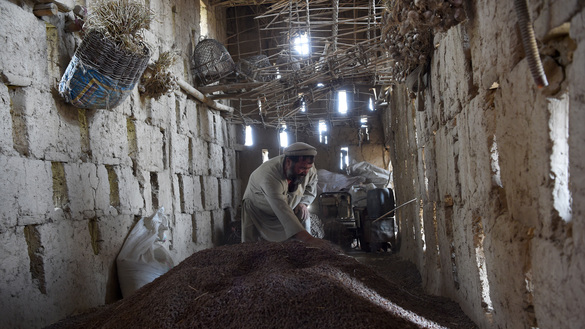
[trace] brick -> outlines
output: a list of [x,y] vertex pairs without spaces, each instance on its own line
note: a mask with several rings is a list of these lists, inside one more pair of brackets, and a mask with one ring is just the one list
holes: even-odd
[[240,207],[244,191],[242,190],[241,181],[240,179],[233,179],[232,182],[232,198],[233,196],[232,204],[232,208],[237,210],[236,211],[236,217],[239,216],[239,207]]
[[[171,178],[168,170],[162,172],[157,174],[158,181],[158,185],[159,193],[158,198],[159,208],[163,207],[168,210],[165,212],[170,214],[170,212],[173,208],[173,188]],[[169,218],[170,221],[170,215]]]
[[199,138],[193,138],[192,143],[193,164],[192,166],[194,175],[209,175],[209,163],[208,146],[206,142]]
[[180,124],[185,125],[189,132],[192,137],[196,137],[198,132],[199,125],[198,124],[198,114],[199,104],[191,99],[185,99],[185,110],[184,119]]
[[171,162],[173,171],[177,173],[186,174],[190,172],[191,163],[193,155],[190,149],[190,138],[187,136],[175,133],[171,133],[172,137],[171,146]]
[[226,224],[232,220],[229,217],[229,212],[222,209],[218,209],[211,212],[212,216],[212,241],[215,247],[223,244],[224,240],[224,236],[225,228]]
[[212,237],[212,223],[211,212],[207,211],[202,212],[196,212],[193,217],[193,240],[197,245],[201,247],[208,248],[213,246]]
[[200,106],[198,111],[199,115],[199,120],[200,126],[199,133],[199,137],[208,142],[213,142],[216,140],[215,135],[215,126],[214,121],[215,115],[214,117],[213,111],[206,107]]
[[165,137],[160,128],[137,121],[135,124],[136,129],[137,157],[137,164],[140,169],[150,171],[163,171],[165,164],[166,152],[164,139]]
[[139,213],[140,208],[144,207],[144,201],[139,187],[138,179],[134,176],[132,168],[127,166],[115,166],[114,170],[117,176],[118,186],[118,194],[120,203],[119,207],[121,214],[134,214]]
[[0,203],[3,207],[0,207],[0,232],[4,232],[10,228],[16,226],[18,215],[18,197],[17,197],[22,174],[21,170],[24,166],[24,160],[21,158],[0,155],[0,187],[1,185],[4,193],[0,193]]
[[237,176],[236,155],[236,151],[233,149],[227,148],[223,148],[223,154],[224,170],[223,177],[231,179],[235,179]]
[[[46,220],[46,216],[53,210],[52,193],[52,186],[51,163],[38,160],[23,160],[23,166],[19,168],[15,168],[16,177],[13,177],[14,181],[18,183],[16,195],[18,200],[19,218],[19,224],[35,224],[42,223]],[[26,223],[22,222],[24,219]]]
[[0,71],[8,80],[8,85],[25,86],[33,85],[42,86],[46,86],[47,80],[46,70],[47,58],[46,26],[44,21],[31,14],[29,6],[21,6],[3,0],[0,4],[0,37],[3,46],[0,52]]
[[231,179],[219,179],[220,193],[220,207],[222,208],[231,207],[233,198],[232,193],[232,183]]
[[75,163],[73,164],[64,164],[69,204],[69,208],[71,212],[72,219],[76,219],[91,218],[97,216],[102,216],[105,214],[110,214],[110,197],[109,199],[110,188],[107,171],[104,166],[97,166],[91,163]]
[[[42,256],[45,270],[44,274],[47,291],[58,291],[68,297],[57,303],[50,303],[46,310],[52,314],[57,314],[55,321],[66,315],[64,310],[77,308],[86,309],[102,304],[106,296],[106,288],[109,277],[109,266],[116,254],[112,252],[113,247],[107,255],[101,254],[95,255],[88,228],[88,220],[80,221],[63,221],[37,226],[44,252]],[[118,234],[118,241],[123,237],[123,230],[110,230],[110,234]],[[100,243],[104,246],[112,242],[110,237],[106,234],[101,234],[106,241]],[[84,291],[92,296],[79,295],[79,291]],[[102,222],[98,222],[98,227],[106,225]],[[119,241],[115,246],[120,247]],[[78,278],[84,278],[81,282]]]
[[223,119],[219,113],[214,112],[214,124],[215,138],[215,142],[221,146],[225,146],[228,141],[227,132],[227,123],[225,119]]
[[174,212],[177,213],[181,212],[181,206],[180,193],[182,193],[180,189],[179,180],[179,175],[173,175],[169,178],[171,179],[170,183],[172,187],[172,195],[170,196],[172,204],[172,209],[174,209]]
[[211,176],[202,176],[201,178],[202,184],[203,206],[205,210],[216,210],[219,206],[219,189],[218,178]]
[[147,109],[147,121],[153,125],[159,127],[165,127],[171,124],[175,119],[176,113],[171,109],[175,109],[175,102],[174,93],[169,95],[164,95],[157,99],[157,100],[150,98],[146,101],[148,102]]
[[193,213],[195,209],[194,208],[194,194],[193,196],[194,189],[193,184],[194,186],[194,180],[193,176],[187,175],[177,175],[179,184],[180,192],[180,208],[182,213]]
[[16,227],[16,229],[0,233],[0,271],[0,291],[2,291],[2,298],[0,298],[0,317],[2,317],[3,326],[8,328],[27,327],[34,327],[36,323],[31,319],[31,313],[37,300],[43,295],[35,288],[31,279],[29,256],[27,252],[28,248],[24,236],[24,227]]
[[114,165],[122,164],[126,165],[130,165],[131,161],[128,155],[129,153],[127,134],[127,121],[125,116],[119,113],[105,110],[98,110],[92,115],[88,117],[89,132],[91,153],[94,162],[101,164]]
[[181,206],[182,212],[187,213],[192,213],[196,211],[203,211],[202,201],[201,186],[200,177],[198,176],[183,175],[178,179],[182,180],[181,202]]
[[175,214],[175,225],[171,229],[170,237],[172,245],[171,254],[176,264],[177,264],[197,251],[196,246],[192,238],[194,230],[193,229],[193,219],[194,215],[190,214]]
[[0,154],[10,155],[14,155],[16,153],[13,148],[12,123],[12,118],[10,112],[10,105],[11,101],[8,89],[4,84],[0,83]]
[[81,136],[79,127],[77,111],[58,111],[50,93],[30,87],[17,89],[13,93],[12,99],[15,123],[17,127],[12,127],[17,134],[15,137],[18,142],[15,146],[22,155],[31,155],[36,158],[57,161],[69,161],[80,158],[81,148]]
[[209,174],[216,177],[223,177],[224,166],[223,157],[223,151],[221,146],[217,144],[213,143],[209,143]]
[[[95,216],[95,189],[97,188],[98,182],[97,172],[94,164],[86,163],[79,164],[75,163],[71,164],[64,164],[65,176],[67,186],[69,205],[72,219],[76,220],[80,220],[86,217],[90,218]],[[107,176],[102,178],[107,180]]]

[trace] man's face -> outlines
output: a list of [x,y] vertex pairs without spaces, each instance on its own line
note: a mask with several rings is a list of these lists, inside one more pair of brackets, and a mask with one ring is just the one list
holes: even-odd
[[286,173],[287,179],[291,180],[291,183],[296,184],[300,184],[305,178],[309,171],[313,167],[313,163],[308,159],[302,159],[293,164],[291,160],[287,158],[286,163]]

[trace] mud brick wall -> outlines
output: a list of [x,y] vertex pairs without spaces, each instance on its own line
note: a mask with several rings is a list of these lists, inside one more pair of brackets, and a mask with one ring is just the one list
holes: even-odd
[[[40,18],[33,15],[33,1],[1,1],[0,6],[0,158],[0,306],[1,328],[33,328],[42,327],[73,313],[120,299],[115,260],[126,237],[137,220],[163,207],[170,222],[166,245],[176,264],[196,251],[222,244],[224,224],[233,219],[240,200],[239,183],[236,173],[235,130],[221,114],[204,106],[179,91],[156,100],[141,96],[136,89],[122,105],[110,110],[82,110],[65,103],[55,90],[80,40],[80,35],[64,32],[63,27],[67,13]],[[173,49],[180,58],[171,70],[182,79],[192,82],[190,62],[191,51],[200,37],[199,1],[148,1],[157,16],[146,35],[155,60],[160,52]],[[208,18],[209,36],[224,42],[224,12],[209,9]],[[92,1],[62,0],[67,6],[92,5]]]
[[547,88],[537,89],[532,79],[522,45],[513,2],[475,1],[466,3],[469,20],[435,37],[436,48],[426,78],[427,88],[412,99],[404,86],[394,86],[385,120],[386,136],[392,158],[397,205],[417,197],[417,202],[396,211],[401,233],[401,255],[417,264],[428,292],[452,297],[481,328],[580,328],[585,319],[582,309],[585,284],[583,269],[585,265],[583,161],[585,155],[583,77],[584,11],[577,1],[529,1],[529,7],[549,84]]

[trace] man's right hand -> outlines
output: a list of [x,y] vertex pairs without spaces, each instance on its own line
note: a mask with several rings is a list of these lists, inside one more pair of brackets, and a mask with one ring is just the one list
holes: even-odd
[[334,246],[330,241],[314,237],[305,230],[298,232],[294,237],[294,238],[299,240],[313,247],[321,248],[325,248],[329,249],[334,247]]

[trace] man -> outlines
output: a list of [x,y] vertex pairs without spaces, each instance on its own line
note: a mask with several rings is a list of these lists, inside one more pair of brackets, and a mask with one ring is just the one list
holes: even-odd
[[316,195],[317,181],[317,172],[313,165],[314,159],[317,153],[314,147],[306,143],[298,142],[286,147],[284,154],[271,159],[256,169],[251,175],[243,197],[242,208],[242,242],[254,242],[261,238],[269,241],[280,242],[291,238],[315,244],[320,244],[322,240],[312,237],[310,233],[306,231],[295,213],[299,215],[300,219],[308,219],[310,214],[307,207],[312,203]]

